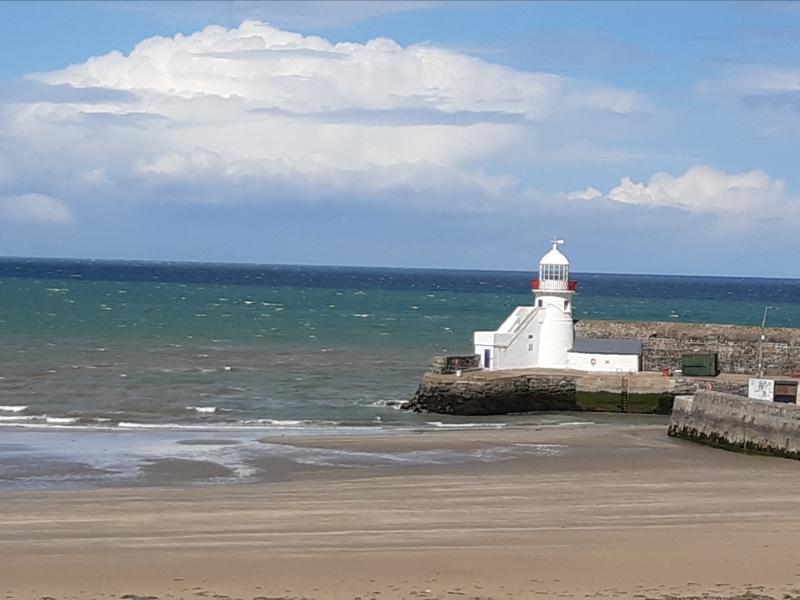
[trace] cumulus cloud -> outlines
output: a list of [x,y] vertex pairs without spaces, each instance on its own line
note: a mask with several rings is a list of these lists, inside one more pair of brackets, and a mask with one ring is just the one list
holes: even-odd
[[573,200],[593,200],[601,197],[604,195],[599,190],[590,186],[585,189],[577,191],[567,194],[567,198]]
[[284,31],[258,21],[247,21],[233,30],[213,25],[189,36],[155,37],[143,41],[127,56],[115,51],[61,71],[40,75],[40,80],[54,84],[160,94],[179,98],[216,97],[241,100],[244,106],[277,108],[295,112],[308,112],[358,108],[367,109],[427,108],[449,113],[460,111],[500,111],[540,119],[565,104],[575,107],[624,113],[640,109],[644,101],[638,94],[597,84],[589,85],[552,74],[523,72],[477,59],[461,53],[429,45],[401,46],[389,38],[377,38],[365,43],[333,43],[323,38]]
[[5,218],[12,221],[24,223],[38,223],[69,224],[74,222],[75,218],[69,207],[63,202],[48,195],[37,193],[28,193],[22,195],[8,198],[0,199],[0,210]]
[[[467,201],[481,202],[509,189],[509,175],[501,164],[510,153],[520,160],[520,148],[542,148],[544,134],[566,119],[599,121],[603,115],[618,119],[648,110],[647,100],[636,92],[544,72],[524,72],[430,44],[403,46],[390,39],[378,38],[365,43],[335,42],[316,36],[306,36],[252,20],[232,28],[210,26],[192,34],[144,39],[128,54],[112,52],[54,72],[36,74],[0,100],[0,163],[5,160],[16,181],[9,184],[18,194],[34,187],[59,198],[101,184],[117,194],[166,199],[233,199],[256,201],[325,197],[332,190],[341,190],[348,198],[366,200],[391,197],[384,191],[400,189],[423,195],[428,206],[436,204],[442,181],[457,181]],[[549,157],[563,155],[571,140],[546,144]],[[396,193],[396,202],[408,202]]]
[[768,213],[774,211],[788,201],[783,180],[774,180],[761,169],[735,174],[729,174],[706,165],[694,165],[681,175],[674,175],[663,172],[655,173],[647,182],[638,182],[624,176],[619,184],[603,194],[594,188],[568,194],[570,200],[594,200],[600,198],[623,204],[672,207],[694,212],[726,214],[755,212]]

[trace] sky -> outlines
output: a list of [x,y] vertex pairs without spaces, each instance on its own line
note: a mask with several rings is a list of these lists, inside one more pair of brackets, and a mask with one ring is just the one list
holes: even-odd
[[1,2],[0,12],[0,256],[8,256],[520,270],[534,270],[550,239],[560,236],[575,271],[591,272],[800,277],[800,2],[406,2]]

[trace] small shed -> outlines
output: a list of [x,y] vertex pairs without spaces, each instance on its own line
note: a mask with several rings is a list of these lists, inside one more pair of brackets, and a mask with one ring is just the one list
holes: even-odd
[[637,339],[600,338],[575,337],[573,347],[567,354],[568,368],[585,371],[608,372],[640,372],[641,365],[642,341]]

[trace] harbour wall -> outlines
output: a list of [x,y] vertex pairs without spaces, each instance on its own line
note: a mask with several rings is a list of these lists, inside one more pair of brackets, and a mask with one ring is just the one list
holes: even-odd
[[412,411],[459,415],[494,415],[521,412],[562,410],[669,414],[672,408],[672,401],[676,394],[692,394],[699,388],[713,385],[736,391],[743,389],[740,382],[714,380],[713,384],[705,379],[666,377],[651,373],[621,376],[617,374],[537,369],[494,371],[474,370],[455,374],[441,373],[436,370],[441,361],[434,359],[431,370],[424,375],[413,397],[401,407]]
[[417,412],[460,415],[490,415],[537,411],[579,410],[576,400],[576,383],[574,379],[566,376],[532,375],[522,375],[496,378],[440,377],[426,375],[421,382],[414,396],[403,408]]
[[765,375],[800,375],[800,328],[764,328],[765,340],[761,341],[762,328],[758,327],[717,324],[704,324],[661,322],[590,320],[576,320],[575,325],[575,335],[585,337],[636,338],[642,340],[642,369],[646,371],[659,371],[666,367],[677,369],[681,367],[681,355],[691,353],[718,353],[720,371],[727,373],[757,373],[760,355],[762,351]]
[[668,432],[671,436],[732,450],[800,459],[800,406],[755,400],[727,393],[711,391],[700,391],[693,398],[680,396],[674,401]]
[[[800,376],[800,328],[766,328],[719,324],[699,324],[647,321],[576,320],[575,336],[594,338],[633,338],[642,340],[642,374],[560,372],[556,374],[550,370],[484,371],[478,368],[480,356],[471,354],[435,358],[413,397],[404,407],[419,412],[467,415],[504,414],[514,412],[558,410],[579,410],[670,414],[674,396],[711,390],[747,396],[747,375],[757,374],[760,359],[766,376]],[[680,369],[682,355],[691,353],[717,353],[721,375],[717,377],[648,377],[646,371],[659,373],[665,368]]]

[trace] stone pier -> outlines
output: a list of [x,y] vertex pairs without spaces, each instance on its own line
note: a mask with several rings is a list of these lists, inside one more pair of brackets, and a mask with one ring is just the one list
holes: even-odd
[[488,376],[480,377],[478,373],[461,376],[448,376],[428,374],[422,379],[415,396],[403,407],[416,412],[426,412],[461,415],[487,415],[539,411],[578,410],[575,379],[566,375],[533,373],[511,375],[506,371],[503,376]]
[[441,361],[435,360],[431,369],[423,376],[414,397],[402,407],[413,411],[460,415],[489,415],[539,411],[592,411],[671,414],[673,398],[677,395],[693,394],[700,389],[712,389],[747,394],[747,376],[726,374],[711,378],[664,377],[660,373],[644,372],[633,374],[600,373],[571,370],[535,369],[506,370],[500,371],[470,370],[457,373],[441,372]]
[[795,405],[753,400],[740,396],[716,391],[700,391],[692,397],[677,397],[674,402],[668,433],[672,436],[726,449],[791,458],[800,459],[800,406]]

